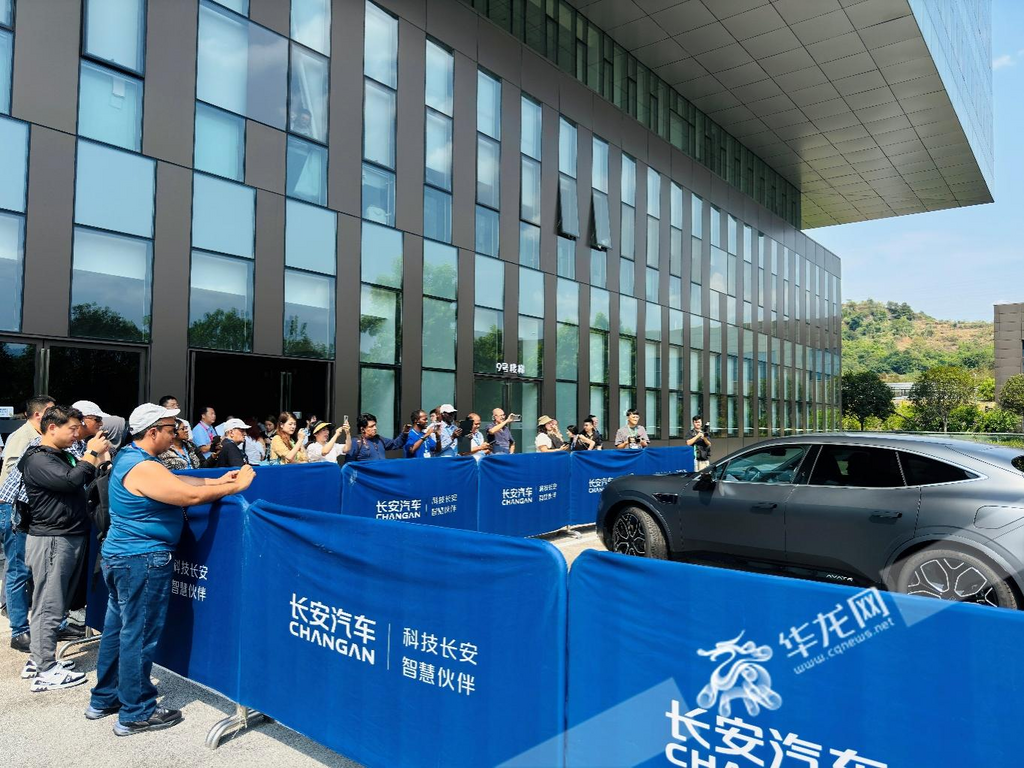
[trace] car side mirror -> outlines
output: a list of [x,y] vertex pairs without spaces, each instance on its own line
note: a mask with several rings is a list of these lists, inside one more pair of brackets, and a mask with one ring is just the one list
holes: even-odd
[[700,491],[708,491],[713,489],[717,483],[711,472],[705,471],[700,474],[694,484],[694,489]]

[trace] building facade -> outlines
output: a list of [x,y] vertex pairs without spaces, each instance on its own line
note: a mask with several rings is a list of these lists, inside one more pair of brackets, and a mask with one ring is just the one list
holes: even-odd
[[[788,430],[832,429],[839,424],[840,262],[800,228],[983,201],[988,190],[943,84],[907,0],[851,4],[837,16],[786,2],[676,3],[653,16],[633,2],[549,0],[71,0],[0,0],[0,366],[0,405],[17,404],[31,390],[46,390],[60,400],[85,396],[121,413],[140,401],[174,393],[192,415],[209,403],[223,416],[261,416],[286,408],[333,418],[373,411],[384,433],[398,432],[412,409],[449,402],[487,418],[496,405],[523,415],[518,442],[530,447],[537,416],[548,413],[567,426],[594,412],[607,435],[634,406],[659,444],[681,441],[693,415],[704,415],[723,450]],[[853,33],[874,43],[868,65],[858,53],[825,46]],[[902,71],[902,55],[931,68]]]
[[1010,377],[1024,373],[1024,303],[1005,303],[994,305],[994,362],[996,385],[995,391],[997,401],[1003,386]]

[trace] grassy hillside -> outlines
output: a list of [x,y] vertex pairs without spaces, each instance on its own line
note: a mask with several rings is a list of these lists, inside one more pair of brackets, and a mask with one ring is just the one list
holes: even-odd
[[889,302],[884,304],[870,299],[862,302],[849,301],[843,304],[842,358],[843,372],[875,371],[888,381],[912,381],[924,370],[936,365],[956,365],[975,370],[982,376],[990,376],[994,365],[993,323],[981,321],[971,322],[938,320],[920,312],[916,312],[906,303]]

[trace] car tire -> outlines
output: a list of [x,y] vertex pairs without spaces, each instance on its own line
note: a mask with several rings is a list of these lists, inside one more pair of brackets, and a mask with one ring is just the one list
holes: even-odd
[[619,553],[655,559],[667,559],[668,553],[665,537],[655,518],[647,511],[638,507],[627,507],[618,512],[611,529],[611,550]]
[[902,562],[896,578],[895,591],[906,594],[1006,608],[1015,610],[1021,607],[1015,591],[1000,572],[980,557],[960,550],[947,547],[936,547],[922,550],[912,555]]

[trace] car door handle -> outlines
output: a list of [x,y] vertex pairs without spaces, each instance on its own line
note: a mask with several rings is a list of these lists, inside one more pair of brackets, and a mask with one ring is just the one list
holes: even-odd
[[752,505],[751,510],[755,512],[762,513],[768,513],[777,508],[779,504],[775,503],[769,503],[765,502]]
[[873,519],[885,520],[892,519],[898,519],[902,517],[903,513],[898,511],[876,510],[871,514],[870,518]]

